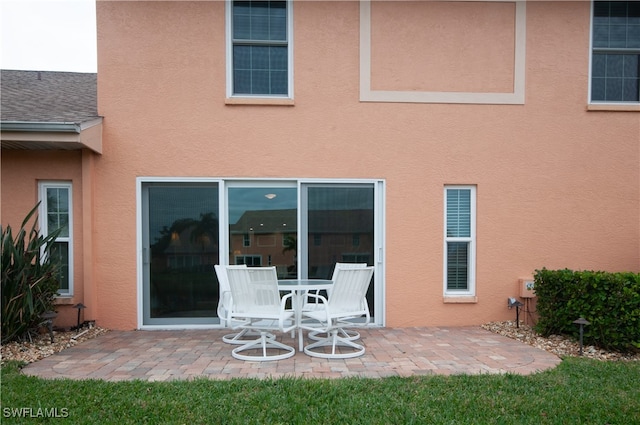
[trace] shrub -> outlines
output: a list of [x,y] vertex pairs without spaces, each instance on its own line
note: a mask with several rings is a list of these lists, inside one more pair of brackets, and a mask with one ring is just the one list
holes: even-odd
[[552,334],[568,334],[577,336],[580,328],[572,322],[581,316],[591,323],[584,327],[584,342],[604,348],[622,351],[640,349],[640,274],[628,273],[611,273],[600,271],[584,271],[558,270],[554,271],[543,269],[534,273],[539,319],[535,329],[545,336]]
[[[12,227],[0,228],[2,236],[1,245],[1,271],[2,275],[1,292],[1,339],[2,343],[25,337],[31,331],[39,327],[43,320],[40,316],[45,312],[53,310],[53,300],[58,290],[58,266],[52,259],[50,254],[59,231],[54,232],[43,238],[37,229],[37,213],[38,204],[27,215],[14,238]],[[28,234],[26,229],[27,223],[35,215],[33,224]]]

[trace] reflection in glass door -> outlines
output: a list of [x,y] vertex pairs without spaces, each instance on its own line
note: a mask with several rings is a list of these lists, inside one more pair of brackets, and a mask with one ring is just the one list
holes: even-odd
[[365,263],[377,267],[367,296],[370,310],[377,324],[384,325],[384,261],[383,257],[384,209],[384,187],[381,181],[321,182],[250,180],[244,181],[234,180],[214,182],[141,182],[141,192],[141,325],[216,325],[220,323],[216,311],[219,298],[219,288],[213,264],[245,264],[249,266],[275,266],[280,279],[295,278],[330,279],[336,262]]
[[[306,256],[303,260],[304,270],[309,278],[330,279],[336,262],[355,263],[365,263],[370,266],[375,265],[375,222],[374,218],[375,202],[374,186],[370,184],[311,184],[303,186],[302,201],[304,228],[302,237],[306,238]],[[374,316],[374,285],[372,281],[367,295],[370,311]]]
[[144,325],[177,324],[217,324],[218,284],[212,266],[218,263],[219,245],[218,188],[216,184],[179,184],[155,183],[142,185],[143,213],[143,320]]
[[228,192],[229,253],[228,264],[245,264],[249,266],[275,266],[280,279],[296,277],[297,267],[297,188],[291,184],[286,185],[291,187],[276,186],[272,184],[268,186],[244,185],[235,186],[229,185]]

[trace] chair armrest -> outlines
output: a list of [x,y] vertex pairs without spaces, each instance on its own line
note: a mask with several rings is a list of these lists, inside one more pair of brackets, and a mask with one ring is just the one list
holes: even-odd
[[[305,295],[318,301],[317,303],[320,308],[310,311],[302,311],[301,314],[303,320],[299,327],[311,331],[316,331],[324,329],[327,329],[330,324],[329,315],[330,317],[329,304],[327,298],[318,294],[312,294],[306,293]],[[305,322],[305,319],[313,321],[313,323]]]
[[327,298],[319,294],[307,293],[303,296],[305,296],[309,298],[313,298],[317,300],[321,301],[322,304],[327,304],[328,302]]
[[[291,331],[297,327],[294,319],[291,326],[285,327],[285,320],[293,317],[294,313],[293,309],[286,309],[286,302],[294,295],[291,293],[286,293],[281,299],[281,304],[280,311],[281,309],[280,317],[278,321],[279,327],[281,331],[285,333]],[[284,317],[286,313],[289,317]]]
[[281,299],[281,308],[283,311],[287,311],[285,307],[286,307],[286,303],[288,299],[291,299],[293,294],[291,293],[286,293]]
[[217,313],[219,318],[223,320],[229,320],[231,312],[232,304],[232,296],[230,291],[223,291],[220,295],[219,303],[217,309]]

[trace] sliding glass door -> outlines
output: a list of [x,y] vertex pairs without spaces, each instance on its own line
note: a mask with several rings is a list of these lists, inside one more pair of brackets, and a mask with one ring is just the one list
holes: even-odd
[[[303,225],[301,235],[304,242],[303,277],[326,279],[330,279],[336,262],[353,263],[365,263],[370,266],[375,266],[375,246],[376,242],[375,225],[375,188],[373,184],[303,184],[302,189],[301,205]],[[371,312],[374,316],[375,296],[375,285],[372,281],[367,296]]]
[[272,180],[159,181],[140,179],[140,262],[141,276],[140,321],[142,326],[163,326],[215,325],[220,323],[216,310],[219,298],[219,287],[213,264],[245,264],[249,266],[275,266],[280,279],[305,278],[330,279],[336,262],[365,263],[376,268],[368,294],[369,307],[376,324],[383,325],[384,306],[383,299],[384,274],[383,265],[383,182],[378,180],[341,182],[332,181]]
[[297,210],[298,199],[296,183],[288,183],[277,185],[273,183],[229,183],[227,201],[228,209],[228,229],[229,237],[228,264],[245,264],[249,266],[276,266],[279,278],[296,277],[297,271]]
[[213,265],[219,262],[219,221],[218,188],[216,184],[194,184],[150,183],[142,186],[143,226],[142,232],[143,246],[143,325],[218,324],[216,311],[218,300],[218,284],[213,271]]

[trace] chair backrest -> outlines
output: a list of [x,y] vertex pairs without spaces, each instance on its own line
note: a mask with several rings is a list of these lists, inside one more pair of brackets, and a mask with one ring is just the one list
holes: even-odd
[[256,282],[268,280],[273,280],[278,281],[277,270],[275,266],[269,267],[254,267],[246,268],[249,272],[251,280]]
[[219,318],[224,321],[228,320],[228,315],[232,307],[232,299],[230,287],[227,272],[227,267],[234,268],[242,268],[246,269],[246,265],[232,266],[214,265],[215,272],[217,276],[219,284],[219,301],[217,311]]
[[220,294],[230,291],[229,280],[228,281],[227,268],[238,268],[245,269],[248,267],[245,265],[238,265],[230,266],[218,265],[214,265],[215,272],[218,278]]
[[345,269],[363,268],[367,267],[367,263],[343,263],[337,262],[335,265],[331,279],[331,280],[335,280],[340,269]]
[[344,313],[351,313],[358,314],[366,312],[362,302],[365,296],[371,281],[375,267],[345,268],[340,266],[336,266],[337,271],[336,278],[333,283],[328,303],[332,315],[338,315]]
[[[223,265],[214,265],[215,273],[216,273],[219,285],[219,290],[220,296],[225,292],[230,291],[226,270]],[[222,295],[219,299],[222,300]]]
[[[275,266],[269,267],[252,267],[248,268],[251,281],[260,284],[263,282],[276,282],[276,288],[278,279],[277,270]],[[257,292],[257,302],[261,305],[268,305],[280,302],[279,292],[275,293],[273,291],[273,285],[269,284],[266,289],[262,289]],[[277,294],[277,300],[273,297]]]
[[231,268],[227,267],[227,273],[228,277],[234,304],[234,313],[278,314],[280,310],[280,298],[275,267],[269,268]]

